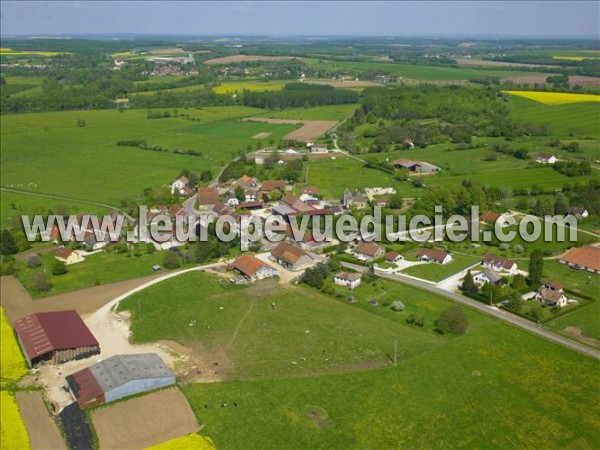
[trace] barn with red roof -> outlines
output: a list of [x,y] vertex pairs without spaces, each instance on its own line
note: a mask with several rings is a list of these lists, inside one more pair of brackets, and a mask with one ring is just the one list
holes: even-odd
[[60,364],[73,360],[86,358],[100,353],[99,343],[74,309],[69,311],[45,312],[31,314],[18,320],[13,323],[20,345],[30,367],[34,367],[42,362],[48,362]]

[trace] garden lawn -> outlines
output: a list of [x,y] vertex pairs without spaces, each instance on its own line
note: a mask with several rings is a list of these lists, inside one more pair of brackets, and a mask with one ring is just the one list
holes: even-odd
[[444,264],[430,263],[413,266],[403,270],[402,273],[411,276],[435,282],[439,282],[464,269],[480,261],[481,259],[477,257],[457,254],[452,254],[453,258],[451,262]]

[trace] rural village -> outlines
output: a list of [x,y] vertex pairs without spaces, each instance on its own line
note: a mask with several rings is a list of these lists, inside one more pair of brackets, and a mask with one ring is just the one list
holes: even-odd
[[[263,41],[250,38],[173,41],[146,38],[138,40],[14,39],[2,44],[0,71],[2,78],[2,280],[2,413],[4,449],[425,448],[595,448],[598,442],[598,364],[600,360],[600,121],[600,74],[597,42],[498,43],[493,40],[386,40]],[[358,222],[379,212],[396,217],[432,216],[436,205],[444,206],[443,219],[464,215],[479,239],[451,240],[432,224],[396,231],[378,223],[346,240],[313,236],[312,224],[323,223],[329,232],[348,214]],[[281,227],[252,243],[219,240],[214,223],[232,217],[226,231],[236,234],[250,217],[263,225],[274,217]],[[66,241],[56,223],[31,240],[20,217],[75,217],[73,238]],[[201,242],[182,241],[170,230],[159,241],[145,238],[156,220],[188,223],[192,234],[208,236]],[[497,223],[505,232],[527,228],[531,218],[539,219],[542,237],[531,241],[519,236],[507,243],[492,235]],[[92,219],[104,215],[124,227],[110,232]],[[577,221],[576,240],[568,240],[573,217]],[[413,235],[430,231],[433,237],[419,241]],[[309,227],[298,233],[303,218]]]

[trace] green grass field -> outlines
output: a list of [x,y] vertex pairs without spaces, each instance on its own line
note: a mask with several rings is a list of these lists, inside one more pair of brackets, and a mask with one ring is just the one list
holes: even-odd
[[[132,311],[132,330],[137,343],[173,338],[184,345],[196,340],[210,351],[225,351],[234,364],[229,377],[237,379],[294,377],[389,365],[394,339],[400,340],[399,354],[402,359],[407,359],[444,343],[446,338],[355,308],[351,308],[312,289],[289,286],[284,288],[271,286],[268,281],[249,288],[241,288],[225,282],[219,282],[203,273],[190,273],[152,287],[125,300],[120,307]],[[428,301],[439,304],[444,302],[439,297],[429,296]],[[276,305],[274,311],[271,306],[272,301]],[[170,320],[163,320],[166,314]]]
[[446,264],[429,263],[410,267],[401,272],[404,274],[431,281],[438,282],[478,262],[482,258],[457,254],[454,254],[452,261]]
[[290,81],[278,80],[263,81],[259,80],[247,80],[243,81],[233,81],[225,82],[213,88],[213,92],[220,94],[230,94],[237,93],[241,94],[244,90],[253,91],[274,91],[283,89],[284,85]]
[[596,139],[600,139],[600,128],[597,123],[600,123],[600,109],[597,103],[590,102],[555,105],[547,105],[528,99],[513,96],[509,96],[509,104],[514,118],[520,121],[544,124],[549,127],[552,133],[560,137],[572,136],[579,137],[591,137]]
[[[277,139],[295,129],[296,125],[279,125],[263,123],[240,122],[228,119],[252,115],[263,110],[244,107],[209,107],[200,109],[180,110],[180,114],[190,114],[200,120],[195,122],[178,118],[147,120],[146,111],[130,110],[121,113],[115,110],[62,112],[1,116],[1,142],[2,185],[17,189],[66,196],[73,199],[90,200],[118,205],[122,198],[141,193],[144,188],[166,185],[176,177],[182,168],[198,171],[209,168],[216,171],[239,151],[246,151],[247,145],[256,143],[252,137],[259,132],[272,132],[271,139]],[[135,148],[116,146],[116,140],[144,138],[150,143],[162,145],[170,149],[182,148],[202,151],[203,157],[146,151]],[[85,119],[87,127],[76,127],[79,118]]]
[[65,275],[51,276],[50,281],[53,285],[50,291],[41,293],[29,289],[29,281],[33,273],[42,270],[51,271],[54,254],[48,253],[41,255],[42,266],[32,269],[26,267],[26,261],[22,261],[19,265],[18,277],[23,284],[30,292],[34,298],[39,298],[115,282],[154,274],[152,266],[156,264],[161,265],[165,252],[157,252],[138,256],[101,252],[85,257],[85,261],[67,266],[68,271]]
[[[343,157],[339,157],[334,160],[319,160],[304,164],[308,169],[308,184],[312,186],[317,186],[322,194],[327,198],[341,198],[346,188],[355,189],[361,189],[367,187],[393,187],[404,196],[411,197],[418,193],[418,189],[413,187],[411,183],[407,182],[402,182],[393,180],[393,176],[378,170],[365,168],[363,163],[354,159]],[[335,174],[340,176],[331,176]]]
[[350,105],[330,105],[307,108],[294,108],[278,111],[271,111],[262,113],[257,115],[271,118],[286,119],[311,120],[332,120],[341,121],[351,116],[358,105],[348,104]]
[[347,62],[312,60],[305,60],[308,64],[316,66],[325,70],[345,70],[355,72],[374,72],[393,74],[408,79],[432,81],[466,80],[475,78],[496,77],[500,78],[531,75],[531,72],[522,71],[514,71],[466,67],[453,67],[429,66],[402,64],[379,62]]

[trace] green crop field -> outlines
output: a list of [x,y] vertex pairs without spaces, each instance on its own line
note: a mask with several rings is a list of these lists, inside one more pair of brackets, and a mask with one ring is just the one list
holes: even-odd
[[477,263],[482,258],[457,254],[454,254],[451,262],[444,264],[431,263],[418,265],[403,270],[402,273],[407,275],[431,281],[438,282],[443,280],[448,277]]
[[[542,447],[552,441],[556,447],[594,448],[599,410],[594,394],[598,362],[470,310],[468,334],[460,337],[438,336],[427,324],[423,329],[404,324],[404,318],[411,312],[423,314],[429,323],[450,302],[418,290],[380,281],[355,291],[357,303],[351,305],[307,288],[295,287],[273,290],[268,280],[251,287],[237,287],[202,273],[189,273],[150,288],[125,300],[120,307],[132,312],[132,330],[136,343],[172,338],[182,343],[201,342],[206,351],[225,350],[233,363],[226,376],[236,380],[205,384],[186,384],[182,388],[196,415],[205,424],[204,433],[213,439],[219,448],[397,448],[426,448],[434,441],[437,447]],[[386,306],[371,307],[364,302],[373,297],[390,301],[401,299],[407,307],[403,313],[394,313]],[[395,340],[398,346],[398,365],[390,365]]]
[[329,71],[340,70],[367,72],[371,72],[376,71],[382,73],[393,74],[404,78],[411,79],[429,81],[467,80],[476,78],[493,77],[501,78],[531,75],[531,72],[490,69],[466,67],[452,67],[415,65],[377,62],[339,62],[315,60],[306,60],[307,63]]
[[[65,196],[72,198],[117,204],[123,198],[141,193],[144,188],[165,185],[172,181],[183,167],[198,171],[208,168],[216,170],[232,158],[237,152],[246,150],[247,145],[256,143],[251,137],[260,132],[272,132],[270,139],[278,139],[297,127],[293,125],[241,122],[226,119],[253,115],[261,110],[244,107],[209,107],[200,109],[180,110],[180,114],[189,114],[197,118],[199,122],[176,118],[147,120],[146,111],[130,110],[121,113],[115,110],[62,112],[1,116],[1,143],[2,185],[16,189]],[[151,144],[164,146],[172,150],[178,148],[191,149],[204,153],[201,157],[143,150],[136,148],[116,146],[116,142],[122,139],[145,139]],[[79,119],[86,120],[86,127],[76,126]]]
[[[125,300],[120,307],[132,311],[132,330],[135,341],[140,343],[165,339],[174,339],[185,345],[197,340],[210,351],[224,351],[234,364],[228,376],[236,379],[293,377],[388,365],[394,340],[400,340],[399,356],[405,360],[447,342],[445,337],[395,322],[346,305],[311,289],[292,286],[275,287],[270,280],[248,288],[240,288],[225,281],[219,282],[203,273],[190,273],[152,287]],[[439,304],[445,302],[437,296],[428,296],[428,301]],[[407,306],[413,300],[407,298]]]
[[253,91],[274,91],[283,89],[284,85],[290,81],[278,80],[263,81],[259,80],[247,80],[243,81],[233,81],[225,82],[213,88],[213,92],[220,94],[230,94],[237,93],[241,94],[244,90]]
[[306,108],[295,108],[278,111],[271,111],[256,115],[272,118],[283,119],[314,120],[334,120],[341,121],[351,116],[358,105],[348,104],[350,105],[331,105]]
[[545,125],[555,134],[561,137],[572,135],[576,137],[591,137],[596,139],[600,139],[600,108],[597,103],[592,102],[576,103],[553,105],[547,105],[531,100],[510,95],[508,103],[512,111],[513,117],[517,120],[527,122],[537,123]]
[[133,100],[135,99],[135,96],[141,96],[154,95],[160,93],[177,93],[194,92],[202,90],[205,86],[201,84],[196,85],[186,86],[159,90],[152,90],[136,92],[129,94],[129,98]]

